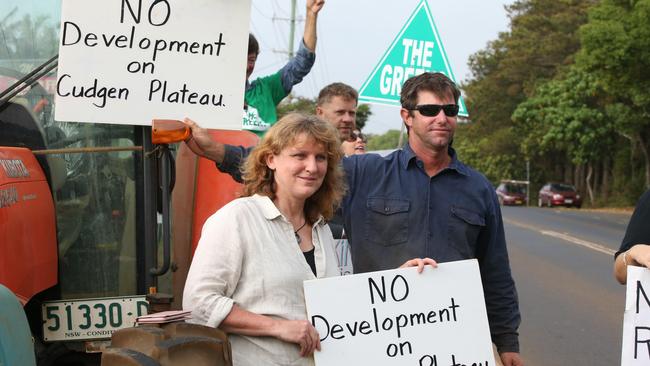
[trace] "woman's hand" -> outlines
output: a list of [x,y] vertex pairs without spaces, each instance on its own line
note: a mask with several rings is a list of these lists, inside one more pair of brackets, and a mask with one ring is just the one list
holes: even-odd
[[300,346],[300,355],[303,357],[311,355],[316,350],[320,350],[320,338],[316,330],[311,323],[306,320],[278,320],[275,337],[286,342],[295,343]]
[[436,268],[438,264],[437,263],[436,261],[430,258],[414,258],[412,259],[407,261],[398,268],[416,267],[418,267],[417,271],[418,273],[422,273],[425,265],[430,265],[435,268]]
[[636,265],[645,267],[650,269],[650,245],[642,244],[637,244],[628,250],[625,259],[628,265]]
[[614,277],[622,284],[626,284],[627,280],[627,266],[629,265],[640,266],[650,268],[650,245],[646,244],[636,244],[630,248],[617,256],[614,262]]

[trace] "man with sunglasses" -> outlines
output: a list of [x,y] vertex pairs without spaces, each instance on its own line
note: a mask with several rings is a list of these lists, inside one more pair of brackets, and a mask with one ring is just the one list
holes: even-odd
[[425,73],[411,78],[404,83],[401,93],[401,116],[408,132],[408,142],[404,148],[383,157],[373,154],[357,155],[344,159],[343,164],[347,177],[349,190],[343,201],[344,226],[349,239],[355,273],[388,269],[411,257],[430,257],[439,263],[474,258],[479,263],[492,339],[505,366],[524,365],[519,355],[518,332],[520,316],[515,285],[511,275],[501,214],[495,192],[490,182],[481,174],[460,162],[451,146],[457,123],[459,88],[442,73]]

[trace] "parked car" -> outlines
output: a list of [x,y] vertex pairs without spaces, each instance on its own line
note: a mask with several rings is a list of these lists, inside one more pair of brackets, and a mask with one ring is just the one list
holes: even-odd
[[575,207],[580,208],[582,204],[582,198],[573,185],[562,183],[546,183],[539,192],[538,199],[538,207],[546,206],[550,207],[557,206]]
[[527,203],[527,196],[526,192],[527,186],[526,184],[517,183],[510,181],[502,181],[496,189],[496,193],[498,197],[499,203],[503,205],[523,205]]

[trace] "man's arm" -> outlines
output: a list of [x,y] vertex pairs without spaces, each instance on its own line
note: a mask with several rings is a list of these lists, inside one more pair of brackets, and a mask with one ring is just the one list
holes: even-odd
[[185,142],[188,147],[196,154],[215,162],[217,167],[221,172],[229,174],[236,181],[241,183],[243,180],[241,174],[241,166],[252,150],[252,147],[235,146],[221,143],[212,139],[207,129],[201,127],[195,122],[189,118],[185,118],[184,122],[191,130],[191,135]]
[[489,324],[492,338],[503,361],[505,366],[518,365],[522,364],[519,355],[518,328],[521,320],[515,284],[511,274],[502,219],[497,199],[493,189],[491,189],[488,197],[490,201],[486,221],[486,226],[479,236],[479,244],[477,255],[480,265]]
[[311,52],[315,52],[316,47],[317,35],[317,17],[324,4],[325,0],[308,0],[306,6],[306,16],[304,32],[303,37],[305,45]]
[[324,0],[308,0],[307,4],[305,25],[303,39],[296,54],[281,70],[281,79],[283,87],[286,93],[290,92],[293,86],[301,82],[305,76],[309,73],[315,61],[315,53],[317,38],[317,17],[324,4]]

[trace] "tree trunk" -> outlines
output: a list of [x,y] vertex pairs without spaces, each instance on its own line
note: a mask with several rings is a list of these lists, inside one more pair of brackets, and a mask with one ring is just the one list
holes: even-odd
[[564,165],[564,169],[563,180],[565,182],[571,182],[573,178],[573,172],[574,166],[570,163],[566,162]]
[[640,149],[644,157],[645,163],[645,185],[646,189],[650,189],[650,149],[649,145],[650,143],[649,139],[644,139],[644,136],[641,134],[639,134],[639,141]]
[[602,161],[598,162],[596,162],[593,167],[593,184],[592,188],[595,195],[598,196],[598,194],[601,182],[600,180],[601,178],[601,174],[600,172],[602,168]]
[[603,198],[604,204],[607,204],[609,198],[610,188],[609,189],[610,181],[610,170],[611,160],[609,157],[605,157],[603,161],[602,178],[601,190],[601,194]]
[[576,165],[575,166],[575,171],[573,183],[573,184],[579,192],[580,191],[584,192],[584,165],[582,164],[578,164]]
[[587,166],[587,174],[585,179],[585,183],[586,187],[589,197],[591,206],[593,206],[594,202],[593,190],[592,189],[591,181],[593,170],[593,166],[591,162],[589,162]]

